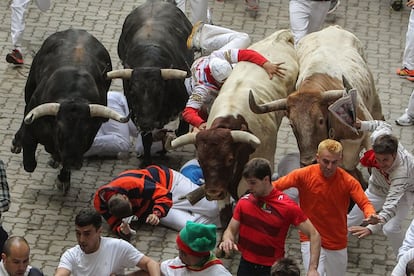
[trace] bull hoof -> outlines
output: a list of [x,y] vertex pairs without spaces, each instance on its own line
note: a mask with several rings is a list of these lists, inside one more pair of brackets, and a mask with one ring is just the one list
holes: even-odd
[[13,139],[12,142],[11,152],[17,154],[19,154],[21,152],[22,148],[21,144],[15,141],[17,140]]
[[153,158],[148,159],[144,158],[141,163],[141,167],[146,167],[153,164],[152,159]]
[[57,184],[57,187],[60,192],[61,190],[64,195],[69,191],[70,187],[70,182],[60,182],[60,180]]
[[57,185],[58,189],[60,190],[65,194],[67,193],[70,187],[71,174],[69,170],[62,169],[59,175],[58,174],[58,179],[59,181]]
[[47,163],[49,166],[55,169],[59,167],[59,162],[55,161],[54,159],[50,159]]
[[34,171],[37,165],[37,164],[36,160],[33,164],[28,165],[24,165],[24,168],[26,172],[30,172],[30,173]]

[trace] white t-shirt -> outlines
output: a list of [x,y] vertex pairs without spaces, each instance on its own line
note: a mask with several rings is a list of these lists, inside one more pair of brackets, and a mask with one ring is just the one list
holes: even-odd
[[161,263],[161,274],[165,276],[189,276],[193,275],[200,276],[211,276],[215,275],[226,276],[231,276],[232,274],[223,266],[219,260],[217,260],[217,263],[208,265],[204,268],[200,268],[200,270],[196,271],[188,269],[185,264],[182,263],[179,257],[175,257],[177,258],[166,260]]
[[129,243],[121,239],[105,237],[101,237],[100,246],[96,252],[89,254],[85,254],[78,245],[67,250],[65,252],[62,256],[59,263],[58,268],[64,268],[69,270],[73,276],[80,275],[78,276],[93,275],[110,275],[111,273],[124,274],[124,268],[131,268],[135,267],[144,255]]

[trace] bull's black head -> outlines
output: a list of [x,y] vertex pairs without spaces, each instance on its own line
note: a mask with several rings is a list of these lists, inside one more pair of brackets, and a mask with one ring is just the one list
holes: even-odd
[[55,149],[56,149],[61,162],[64,167],[79,169],[82,165],[83,155],[90,147],[103,120],[99,118],[92,118],[90,115],[90,109],[88,103],[71,101],[65,101],[60,104],[59,110],[56,116],[56,125],[54,138],[55,140]]
[[137,126],[142,130],[146,131],[162,127],[163,123],[160,119],[160,115],[163,111],[163,107],[165,104],[166,82],[161,76],[160,68],[135,68],[130,79],[123,85],[126,87],[125,92],[129,106],[133,113],[132,115],[132,119]]

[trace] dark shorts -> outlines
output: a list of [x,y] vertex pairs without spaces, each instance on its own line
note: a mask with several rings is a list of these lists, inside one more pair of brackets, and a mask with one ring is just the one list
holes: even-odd
[[247,261],[242,257],[241,256],[240,262],[237,273],[237,276],[250,276],[254,275],[255,276],[270,276],[271,266],[266,266],[253,263]]

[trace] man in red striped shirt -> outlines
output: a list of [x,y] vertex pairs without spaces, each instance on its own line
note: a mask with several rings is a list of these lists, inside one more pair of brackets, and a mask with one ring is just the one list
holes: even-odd
[[[233,217],[223,235],[222,241],[219,245],[219,248],[228,254],[233,250],[239,250],[242,254],[237,274],[238,276],[249,275],[261,276],[262,275],[270,275],[270,268],[276,261],[284,257],[285,251],[285,241],[290,225],[294,225],[310,238],[311,246],[311,257],[308,270],[308,275],[318,275],[317,268],[319,260],[320,248],[320,237],[318,232],[297,204],[286,195],[272,186],[271,179],[271,170],[270,163],[266,160],[262,158],[254,158],[247,163],[243,172],[243,176],[247,182],[250,193],[240,199],[237,204],[233,213]],[[238,239],[237,244],[234,242]]]
[[204,199],[192,206],[187,200],[179,200],[180,197],[190,192],[199,187],[182,174],[164,166],[151,165],[144,169],[136,170],[129,170],[122,173],[108,184],[100,187],[95,194],[94,199],[94,207],[104,218],[108,223],[114,232],[126,239],[130,239],[129,226],[127,223],[122,223],[122,219],[134,215],[138,218],[140,223],[147,223],[153,225],[161,224],[176,230],[181,230],[185,225],[187,221],[210,224],[219,224],[218,206],[216,201],[208,201]]

